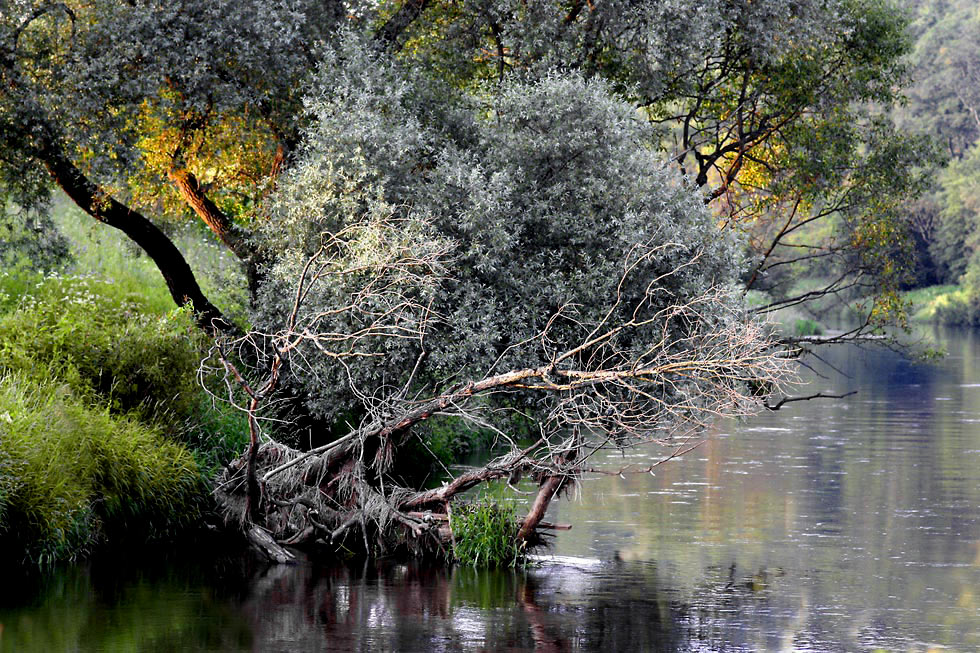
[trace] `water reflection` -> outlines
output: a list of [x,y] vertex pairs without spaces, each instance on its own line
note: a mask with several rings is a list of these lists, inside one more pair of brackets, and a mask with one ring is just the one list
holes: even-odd
[[519,572],[427,569],[413,565],[380,562],[361,566],[320,566],[307,561],[292,567],[270,567],[257,563],[238,569],[226,566],[224,579],[192,563],[171,561],[163,574],[105,563],[73,568],[59,575],[56,583],[20,589],[34,594],[30,609],[0,610],[2,651],[57,651],[80,650],[139,651],[253,650],[258,651],[419,651],[496,650],[531,651],[612,650],[674,651],[679,650],[753,650],[748,630],[732,639],[731,618],[746,611],[767,611],[769,572],[742,575],[733,567],[713,571],[702,589],[707,600],[685,604],[676,591],[663,587],[657,567],[653,563],[564,559],[544,562]]
[[[945,337],[951,355],[937,366],[916,365],[887,353],[847,349],[835,353],[832,362],[850,376],[837,384],[815,379],[813,389],[861,391],[847,400],[800,404],[747,422],[720,424],[707,444],[651,475],[604,477],[582,485],[580,501],[554,503],[549,519],[576,525],[556,540],[556,559],[519,573],[433,570],[389,562],[350,566],[299,565],[274,569],[239,556],[195,562],[159,561],[142,554],[138,565],[98,562],[17,586],[7,577],[0,602],[0,651],[119,650],[381,651],[529,650],[769,651],[871,651],[980,650],[980,368],[980,343],[972,335]],[[625,461],[614,454],[606,463],[619,466]]]
[[601,503],[601,519],[588,504],[558,504],[550,518],[584,525],[556,543],[560,552],[584,550],[602,559],[615,551],[631,560],[658,560],[667,586],[679,588],[683,595],[703,598],[707,571],[735,563],[744,570],[781,570],[781,581],[768,584],[772,606],[785,617],[782,622],[764,621],[772,611],[747,609],[734,620],[715,620],[734,634],[743,626],[769,635],[752,643],[758,649],[871,650],[923,650],[936,645],[964,651],[980,650],[980,610],[975,593],[980,584],[980,553],[980,381],[975,364],[980,349],[972,334],[945,338],[952,355],[935,367],[913,364],[887,352],[848,349],[837,351],[830,362],[850,375],[835,387],[816,379],[812,389],[845,390],[859,388],[861,394],[841,401],[808,403],[739,424],[721,424],[710,441],[679,464],[666,466],[655,479],[607,477],[588,490],[589,498]]

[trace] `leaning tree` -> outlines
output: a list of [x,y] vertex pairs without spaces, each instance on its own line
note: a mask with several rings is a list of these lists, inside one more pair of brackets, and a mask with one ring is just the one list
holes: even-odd
[[[518,547],[539,542],[549,501],[591,470],[597,451],[653,443],[663,445],[666,460],[693,447],[708,419],[751,412],[786,377],[785,361],[769,329],[746,316],[737,277],[744,266],[737,237],[718,231],[698,192],[656,155],[653,130],[604,83],[566,72],[527,82],[507,82],[491,100],[454,90],[390,61],[352,40],[326,58],[308,103],[312,119],[300,155],[281,180],[261,242],[270,260],[252,333],[219,341],[210,361],[227,379],[230,401],[243,396],[252,434],[250,450],[223,473],[217,493],[230,519],[265,528],[276,542],[443,552],[452,540],[452,508],[466,490],[497,480],[535,479],[537,494],[511,534]],[[404,452],[425,437],[429,424],[453,419],[496,433],[496,458],[479,468],[448,475],[443,486],[428,489],[405,481]],[[303,452],[268,436],[262,417],[280,385],[290,386],[306,399],[308,411],[343,428],[324,445]],[[533,435],[513,432],[515,418],[534,427]],[[263,363],[252,371],[235,361],[258,359]],[[617,471],[650,473],[651,465]]]

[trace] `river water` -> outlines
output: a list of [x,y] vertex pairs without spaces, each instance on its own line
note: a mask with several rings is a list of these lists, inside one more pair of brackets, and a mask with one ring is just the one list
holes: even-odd
[[[134,564],[121,556],[69,567],[30,582],[0,581],[0,651],[335,651],[525,651],[980,651],[980,339],[974,333],[936,333],[950,354],[936,364],[915,364],[887,351],[838,348],[826,358],[845,375],[814,379],[802,392],[860,390],[847,399],[801,402],[747,421],[718,423],[703,446],[647,475],[608,476],[583,482],[577,499],[554,503],[547,519],[575,525],[557,537],[551,556],[522,572],[436,570],[386,562],[349,566],[303,564],[271,568],[245,556],[188,559],[136,552]],[[609,468],[652,459],[658,452],[646,451],[626,459],[610,453]]]

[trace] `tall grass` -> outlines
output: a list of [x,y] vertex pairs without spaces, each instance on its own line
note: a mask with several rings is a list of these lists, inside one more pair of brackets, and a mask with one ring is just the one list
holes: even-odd
[[4,466],[0,531],[0,550],[5,558],[42,564],[78,557],[103,540],[145,540],[169,536],[199,520],[206,495],[206,486],[198,465],[186,447],[162,437],[160,432],[129,417],[112,415],[106,410],[87,406],[65,384],[40,380],[21,371],[0,374],[0,460]]
[[117,412],[135,412],[146,419],[160,419],[168,413],[183,415],[197,402],[196,372],[203,340],[186,310],[175,310],[161,317],[155,316],[140,296],[131,294],[105,281],[89,278],[51,276],[35,282],[30,294],[23,297],[17,310],[0,317],[0,369],[19,370],[67,383],[75,393],[97,399]]
[[505,506],[486,498],[455,506],[450,523],[453,535],[453,554],[458,563],[475,567],[517,567],[526,559],[526,552],[519,546],[517,539],[520,523],[513,508]]
[[[197,381],[198,364],[208,343],[186,309],[177,309],[156,266],[118,232],[95,222],[64,202],[55,202],[53,221],[69,239],[71,256],[61,268],[42,272],[18,265],[0,271],[0,555],[5,559],[44,563],[81,556],[102,542],[166,538],[197,522],[208,499],[208,475],[241,451],[248,436],[244,416],[228,409],[215,408]],[[245,311],[245,285],[239,265],[190,227],[174,235],[213,300],[231,313]]]

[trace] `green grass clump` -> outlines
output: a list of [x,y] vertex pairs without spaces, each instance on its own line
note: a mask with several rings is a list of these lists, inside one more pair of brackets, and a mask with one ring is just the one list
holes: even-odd
[[[208,492],[207,476],[243,450],[249,434],[244,415],[222,403],[215,405],[196,379],[199,363],[210,342],[196,327],[188,309],[177,309],[155,264],[120,233],[87,217],[62,198],[53,202],[46,224],[64,235],[68,250],[41,267],[30,239],[0,242],[0,429],[0,556],[7,560],[42,563],[79,557],[99,543],[164,538],[199,520]],[[248,297],[240,263],[198,228],[178,227],[172,235],[212,298],[237,317],[245,314]]]
[[177,428],[175,435],[178,440],[190,447],[198,463],[210,478],[219,471],[219,469],[241,454],[246,448],[249,442],[249,429],[246,413],[223,402],[214,402],[201,391],[201,398],[190,414]]
[[113,415],[103,409],[90,407],[65,384],[41,381],[21,371],[0,374],[0,553],[8,560],[28,561],[41,564],[78,557],[103,540],[116,542],[165,538],[198,521],[208,493],[206,483],[192,455],[183,445],[166,439],[156,430],[129,417]]
[[478,567],[517,567],[525,560],[525,552],[516,539],[521,524],[514,510],[487,499],[459,505],[452,512],[450,523],[454,539],[453,554],[458,563]]
[[241,453],[249,437],[246,415],[222,403],[214,403],[198,382],[198,367],[209,341],[195,326],[188,309],[175,309],[162,316],[154,315],[153,308],[121,287],[96,278],[50,276],[38,279],[19,300],[17,309],[0,317],[0,372],[23,372],[42,382],[55,381],[65,385],[87,404],[103,406],[115,415],[127,415],[163,428],[173,437],[191,447],[203,467],[211,472]]

